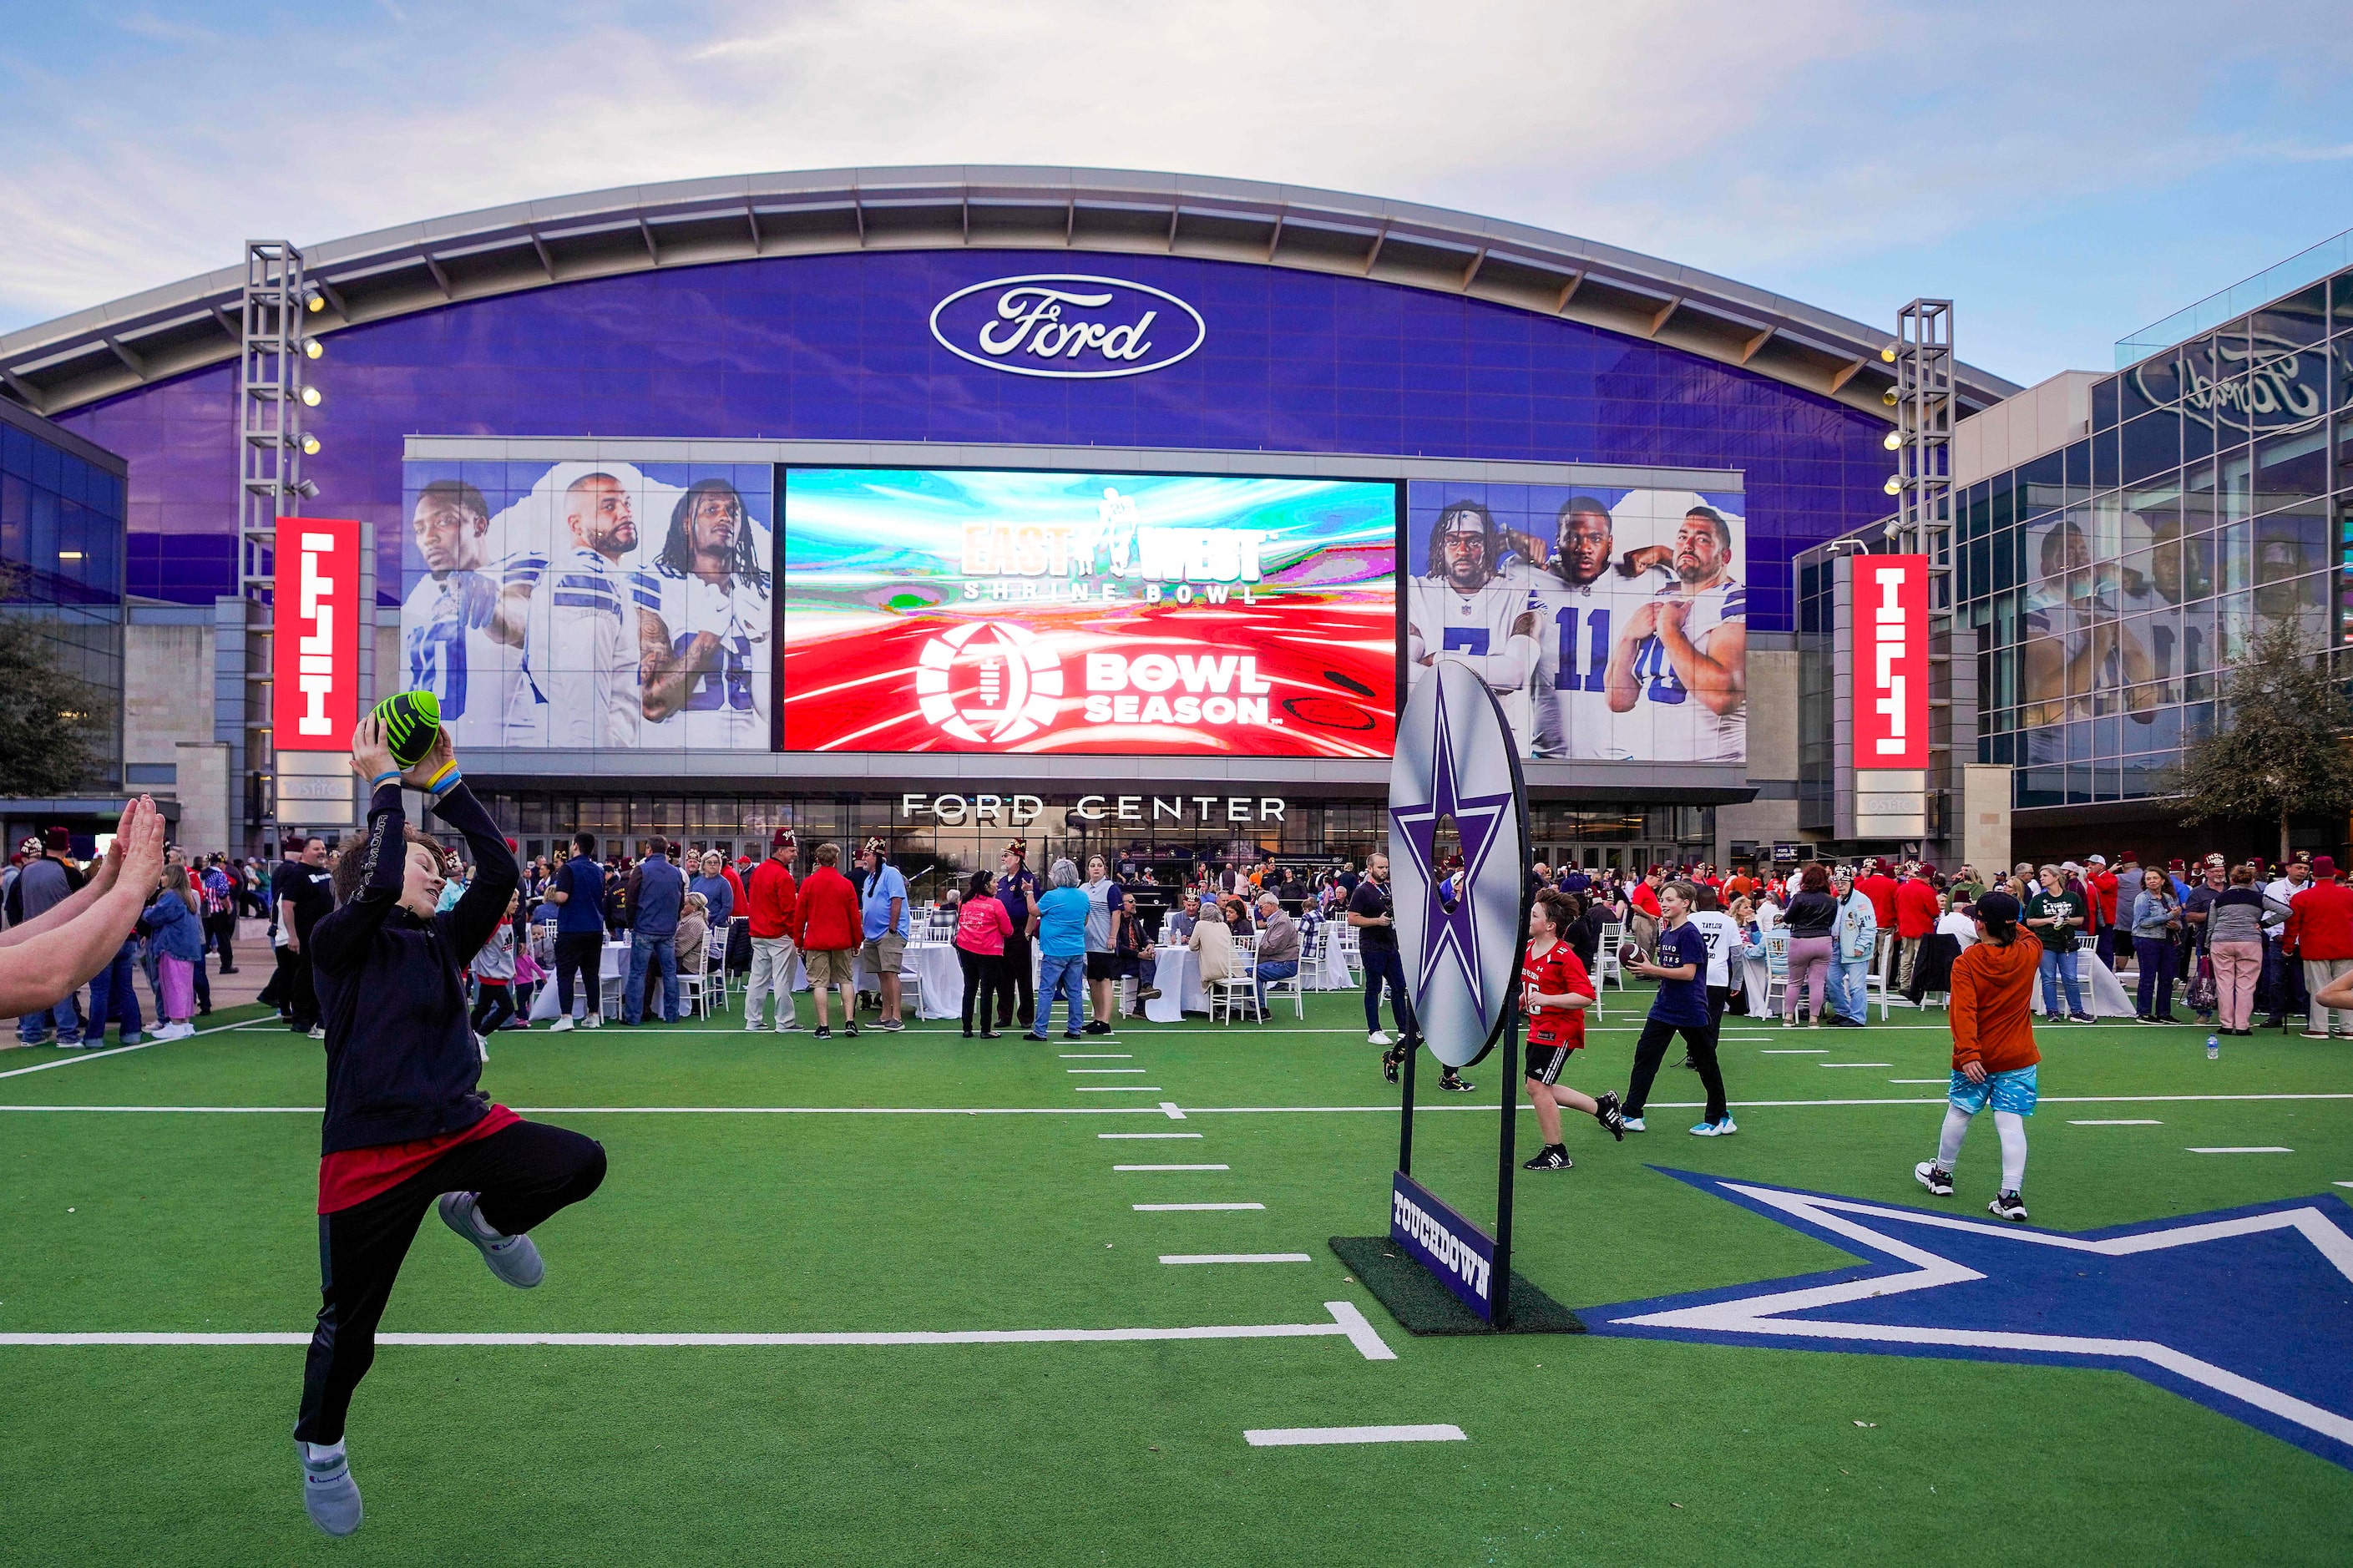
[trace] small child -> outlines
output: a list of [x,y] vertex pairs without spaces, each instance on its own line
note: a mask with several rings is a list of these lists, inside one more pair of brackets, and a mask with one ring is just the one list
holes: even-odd
[[1625,1131],[1616,1094],[1607,1091],[1594,1099],[1556,1081],[1571,1055],[1585,1044],[1585,1011],[1596,999],[1596,989],[1588,971],[1563,934],[1574,913],[1568,896],[1549,889],[1536,894],[1529,922],[1530,940],[1523,967],[1523,1005],[1527,1020],[1526,1089],[1536,1113],[1545,1145],[1522,1168],[1533,1171],[1573,1168],[1562,1135],[1560,1109],[1563,1104],[1594,1117],[1620,1142]]
[[513,922],[519,901],[518,897],[511,894],[505,913],[473,960],[471,967],[480,995],[470,1019],[475,1035],[485,1037],[516,1016],[512,989],[517,970]]
[[1978,899],[1974,911],[1977,938],[1953,964],[1948,1015],[1953,1038],[1953,1071],[1936,1157],[1915,1165],[1915,1179],[1935,1196],[1953,1194],[1953,1173],[1964,1139],[1976,1114],[1991,1105],[2001,1146],[2001,1188],[1988,1208],[1998,1217],[2016,1223],[2029,1218],[2021,1195],[2027,1152],[2023,1118],[2033,1113],[2037,1099],[2037,1065],[2041,1059],[2032,1036],[2031,1004],[2043,948],[2033,933],[2020,928],[2021,904],[2008,893],[1989,890]]

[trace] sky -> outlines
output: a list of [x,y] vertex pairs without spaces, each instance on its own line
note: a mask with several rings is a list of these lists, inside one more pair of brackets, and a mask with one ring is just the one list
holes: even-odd
[[0,13],[0,331],[236,262],[248,236],[312,242],[507,202],[646,181],[869,164],[990,163],[1155,169],[1324,186],[1529,223],[1695,266],[1867,321],[1886,322],[1914,296],[1952,298],[1962,359],[2025,384],[2066,368],[2108,368],[2115,340],[2353,225],[2353,42],[2342,1],[1907,4],[1901,0],[1166,0],[1156,6],[1054,0],[322,0],[308,5],[9,0]]

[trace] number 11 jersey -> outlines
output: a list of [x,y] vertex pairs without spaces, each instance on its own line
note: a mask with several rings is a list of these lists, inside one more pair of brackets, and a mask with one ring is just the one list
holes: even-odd
[[1630,616],[1672,581],[1663,569],[1652,568],[1629,579],[1611,567],[1586,584],[1568,584],[1550,570],[1542,574],[1529,599],[1540,616],[1537,630],[1540,657],[1535,686],[1538,757],[1622,761],[1635,754],[1621,733],[1620,718],[1609,710],[1605,678],[1613,641]]

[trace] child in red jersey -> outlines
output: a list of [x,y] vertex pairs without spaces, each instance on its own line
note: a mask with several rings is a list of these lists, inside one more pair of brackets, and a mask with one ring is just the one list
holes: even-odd
[[1566,1105],[1594,1117],[1620,1141],[1625,1134],[1617,1095],[1607,1090],[1597,1100],[1557,1082],[1572,1053],[1584,1046],[1584,1010],[1596,1000],[1596,986],[1564,935],[1572,915],[1567,896],[1548,889],[1536,895],[1529,921],[1530,942],[1524,958],[1522,1005],[1526,1018],[1526,1085],[1546,1144],[1523,1168],[1534,1171],[1572,1168],[1561,1131],[1560,1107]]

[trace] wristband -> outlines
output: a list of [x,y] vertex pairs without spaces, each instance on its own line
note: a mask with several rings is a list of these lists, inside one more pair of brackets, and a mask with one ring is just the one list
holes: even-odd
[[397,781],[401,775],[397,770],[391,770],[375,776],[370,781],[371,791],[380,788],[388,783]]
[[462,780],[462,773],[452,760],[445,764],[426,783],[426,788],[438,798]]

